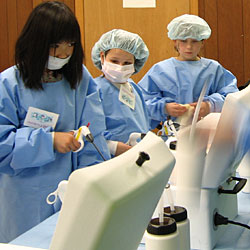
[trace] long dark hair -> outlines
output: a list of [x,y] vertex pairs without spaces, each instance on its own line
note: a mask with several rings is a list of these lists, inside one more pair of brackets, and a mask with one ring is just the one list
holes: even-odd
[[26,87],[32,89],[43,89],[41,79],[47,63],[50,48],[55,44],[61,42],[74,42],[74,50],[69,62],[61,70],[61,72],[70,84],[71,88],[76,88],[82,77],[82,64],[84,56],[81,41],[80,28],[74,13],[64,3],[56,1],[52,1],[48,2],[45,2],[37,6],[31,13],[16,43],[15,52],[15,61],[20,73]]

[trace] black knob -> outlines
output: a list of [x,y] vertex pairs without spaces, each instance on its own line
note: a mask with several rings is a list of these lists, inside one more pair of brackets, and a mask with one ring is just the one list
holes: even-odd
[[138,159],[137,159],[136,163],[138,166],[142,166],[142,164],[146,161],[150,159],[149,155],[148,154],[144,152],[140,152],[139,155]]

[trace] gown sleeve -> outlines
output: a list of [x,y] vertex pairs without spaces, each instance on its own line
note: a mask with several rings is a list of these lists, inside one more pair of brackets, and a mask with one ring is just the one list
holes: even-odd
[[3,173],[13,175],[17,174],[21,171],[26,168],[38,167],[47,164],[55,159],[53,148],[53,145],[51,133],[51,128],[42,129],[44,128],[35,129],[28,127],[23,127],[21,120],[20,122],[19,112],[17,107],[20,100],[19,97],[16,77],[12,74],[4,77],[1,73],[0,78],[0,149],[0,173]]
[[227,94],[236,92],[238,91],[237,84],[237,80],[235,76],[229,71],[224,68],[220,65],[219,64],[216,74],[215,81],[211,86],[208,96],[205,96],[204,101],[209,101],[211,105],[211,112],[221,112]]
[[[151,128],[156,127],[161,121],[165,121],[167,116],[166,109],[166,103],[176,102],[176,97],[178,93],[174,80],[167,74],[162,70],[160,66],[156,64],[151,68],[141,80],[138,85],[141,89],[147,107],[147,111],[151,120]],[[164,83],[164,90],[160,88],[159,82]]]
[[[97,86],[94,80],[87,71],[84,74],[84,78],[83,80],[85,83],[88,82],[88,90],[83,109],[81,121],[83,123],[81,124],[86,126],[89,122],[89,129],[92,134],[94,138],[94,142],[95,146],[84,138],[84,142],[85,144],[83,149],[78,154],[78,169],[83,167],[92,165],[97,164],[103,161],[102,155],[106,161],[111,158],[107,144],[107,143],[104,137],[104,131],[106,130],[105,119],[103,108],[97,88]],[[97,146],[98,150],[94,147]],[[99,154],[98,149],[100,152]]]

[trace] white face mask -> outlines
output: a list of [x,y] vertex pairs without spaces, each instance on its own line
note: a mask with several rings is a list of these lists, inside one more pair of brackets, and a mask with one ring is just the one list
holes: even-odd
[[51,56],[49,55],[48,61],[47,64],[47,68],[50,70],[56,70],[61,69],[64,65],[68,63],[71,57],[72,56],[68,56],[67,58],[62,59],[57,57]]
[[111,63],[104,60],[104,64],[102,66],[102,71],[107,79],[114,83],[123,83],[127,82],[128,78],[134,73],[134,65],[132,64],[121,66],[117,64]]

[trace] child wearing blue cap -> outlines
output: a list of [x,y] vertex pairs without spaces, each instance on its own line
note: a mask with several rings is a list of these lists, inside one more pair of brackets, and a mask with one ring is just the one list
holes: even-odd
[[106,119],[106,126],[105,137],[108,141],[108,145],[113,156],[116,156],[128,150],[131,146],[127,144],[130,134],[135,132],[142,133],[146,133],[149,129],[149,122],[145,103],[141,91],[131,78],[131,75],[140,71],[147,59],[149,54],[148,48],[139,35],[120,29],[114,29],[102,35],[98,42],[97,41],[92,50],[92,60],[96,67],[103,72],[102,76],[95,78],[95,80],[98,85]]
[[165,121],[169,116],[175,119],[182,116],[187,112],[189,107],[195,109],[199,97],[204,84],[207,82],[208,86],[201,107],[199,114],[199,119],[205,116],[211,112],[220,112],[222,108],[226,94],[238,91],[237,86],[237,81],[234,75],[223,67],[215,60],[207,59],[199,56],[200,49],[203,47],[204,40],[208,39],[211,34],[211,30],[206,21],[199,17],[194,15],[186,14],[175,18],[171,21],[167,27],[168,31],[168,37],[173,41],[175,49],[178,53],[178,57],[173,57],[155,64],[145,75],[139,83],[139,86],[143,88],[143,94],[146,102],[151,123],[151,128],[155,128],[161,121]]

